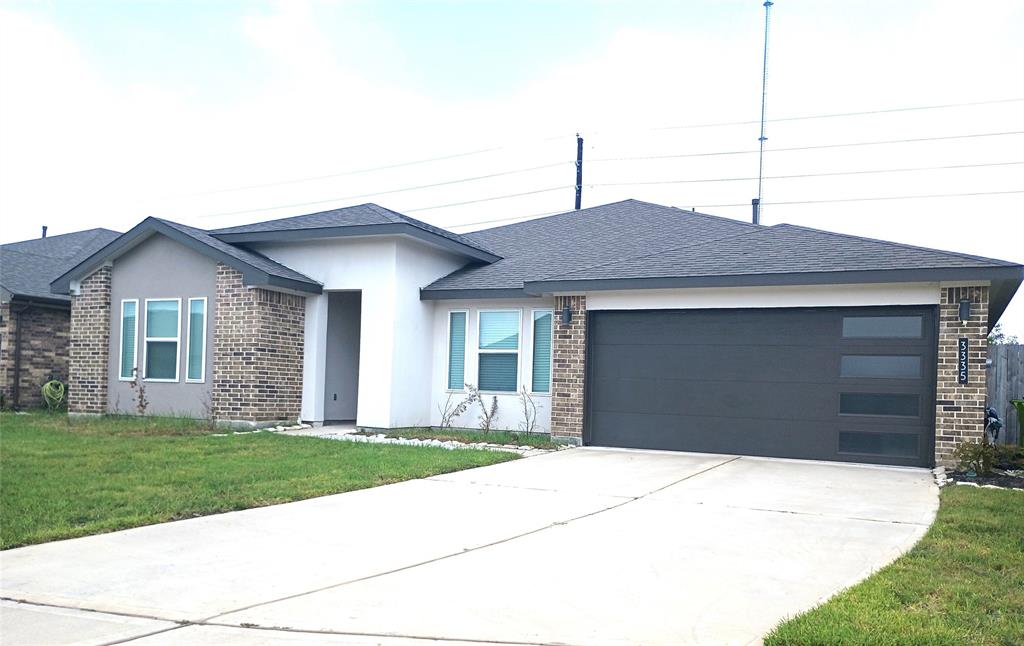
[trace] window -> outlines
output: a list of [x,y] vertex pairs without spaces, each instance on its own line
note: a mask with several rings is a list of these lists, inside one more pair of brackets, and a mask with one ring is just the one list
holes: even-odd
[[520,311],[480,311],[479,316],[478,370],[479,390],[489,392],[517,392],[518,378]]
[[200,383],[205,381],[206,335],[206,312],[207,300],[203,298],[190,298],[188,302],[189,312],[186,357],[187,355],[186,381]]
[[842,377],[863,378],[916,379],[921,377],[921,356],[882,356],[860,355],[843,355],[841,359],[841,368],[840,373]]
[[856,316],[856,317],[843,317],[843,338],[920,338],[922,334],[922,316]]
[[180,326],[180,299],[146,299],[145,338],[145,379],[156,381],[178,381]]
[[918,453],[918,436],[914,434],[884,433],[852,432],[839,432],[839,452],[902,457],[916,457]]
[[533,345],[532,368],[532,392],[539,393],[546,393],[550,392],[553,310],[534,310],[533,315]]
[[447,389],[452,390],[463,390],[465,386],[465,356],[467,311],[450,311],[449,316],[448,347],[448,366]]
[[913,417],[918,417],[920,413],[920,405],[919,396],[915,394],[886,394],[864,393],[840,393],[840,414],[851,415],[875,415]]
[[135,372],[137,368],[136,353],[138,329],[137,319],[138,299],[121,300],[121,323],[119,379],[130,381],[136,377]]

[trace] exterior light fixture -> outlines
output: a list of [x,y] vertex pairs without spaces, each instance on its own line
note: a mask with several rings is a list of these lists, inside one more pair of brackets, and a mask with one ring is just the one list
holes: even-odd
[[571,323],[572,317],[572,313],[571,309],[569,305],[565,305],[562,310],[561,317],[561,322],[563,325],[567,325]]
[[959,301],[959,319],[961,322],[965,322],[969,320],[971,315],[971,303],[969,299],[964,298]]

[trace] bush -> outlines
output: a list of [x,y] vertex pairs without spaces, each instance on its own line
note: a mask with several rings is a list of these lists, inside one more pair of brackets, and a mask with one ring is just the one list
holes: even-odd
[[965,471],[973,471],[980,475],[987,475],[991,474],[997,451],[995,446],[983,438],[979,440],[970,440],[960,443],[955,450],[953,456],[957,461],[959,469]]
[[994,467],[1004,470],[1024,470],[1024,447],[1011,445],[996,445],[995,452]]

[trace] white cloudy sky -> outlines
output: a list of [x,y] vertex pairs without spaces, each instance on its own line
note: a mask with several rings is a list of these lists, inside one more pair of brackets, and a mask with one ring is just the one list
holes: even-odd
[[[45,223],[53,234],[97,226],[126,230],[149,214],[209,228],[372,201],[461,232],[483,227],[487,222],[569,209],[573,199],[575,132],[585,136],[585,206],[631,197],[745,219],[754,196],[757,155],[740,153],[612,162],[609,158],[730,152],[756,149],[757,123],[690,128],[672,126],[749,122],[759,117],[762,8],[758,0],[703,2],[232,2],[0,1],[0,241],[33,238]],[[1024,100],[1024,65],[1024,3],[1009,1],[958,2],[777,0],[773,14],[768,105],[769,119],[980,102],[985,104],[768,123],[764,222],[787,222],[1024,262]],[[794,151],[775,150],[796,147],[981,134],[992,136]],[[1024,296],[1018,296],[1003,320],[1009,331],[1024,336]],[[790,202],[966,193],[1001,193],[920,199],[784,204]],[[367,172],[355,171],[468,152],[476,154]],[[804,177],[782,176],[921,168],[925,170]],[[400,189],[498,174],[493,177],[412,190]]]

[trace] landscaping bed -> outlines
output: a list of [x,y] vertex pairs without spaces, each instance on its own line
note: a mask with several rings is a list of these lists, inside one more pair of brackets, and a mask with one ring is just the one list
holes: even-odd
[[912,550],[859,584],[844,591],[818,607],[781,624],[765,638],[765,646],[869,646],[959,646],[965,644],[984,646],[1024,644],[1024,495],[1017,491],[954,486],[942,488],[938,517],[925,536]]
[[994,486],[1017,489],[1024,489],[1024,448],[1017,446],[999,445],[991,448],[991,464],[987,472],[982,468],[982,459],[975,459],[973,464],[962,464],[960,468],[946,474],[947,478],[954,481],[976,484],[980,486]]
[[560,448],[564,445],[552,441],[547,433],[527,433],[495,430],[489,431],[484,431],[472,429],[437,429],[425,428],[411,428],[376,431],[358,431],[357,434],[370,436],[381,435],[392,438],[428,440],[437,440],[443,442],[457,442],[467,444],[485,444],[520,447],[527,447],[550,450]]
[[516,459],[516,453],[340,442],[265,432],[224,435],[193,419],[110,417],[71,419],[63,415],[0,413],[0,549],[8,548],[186,518],[281,503],[408,480]]

